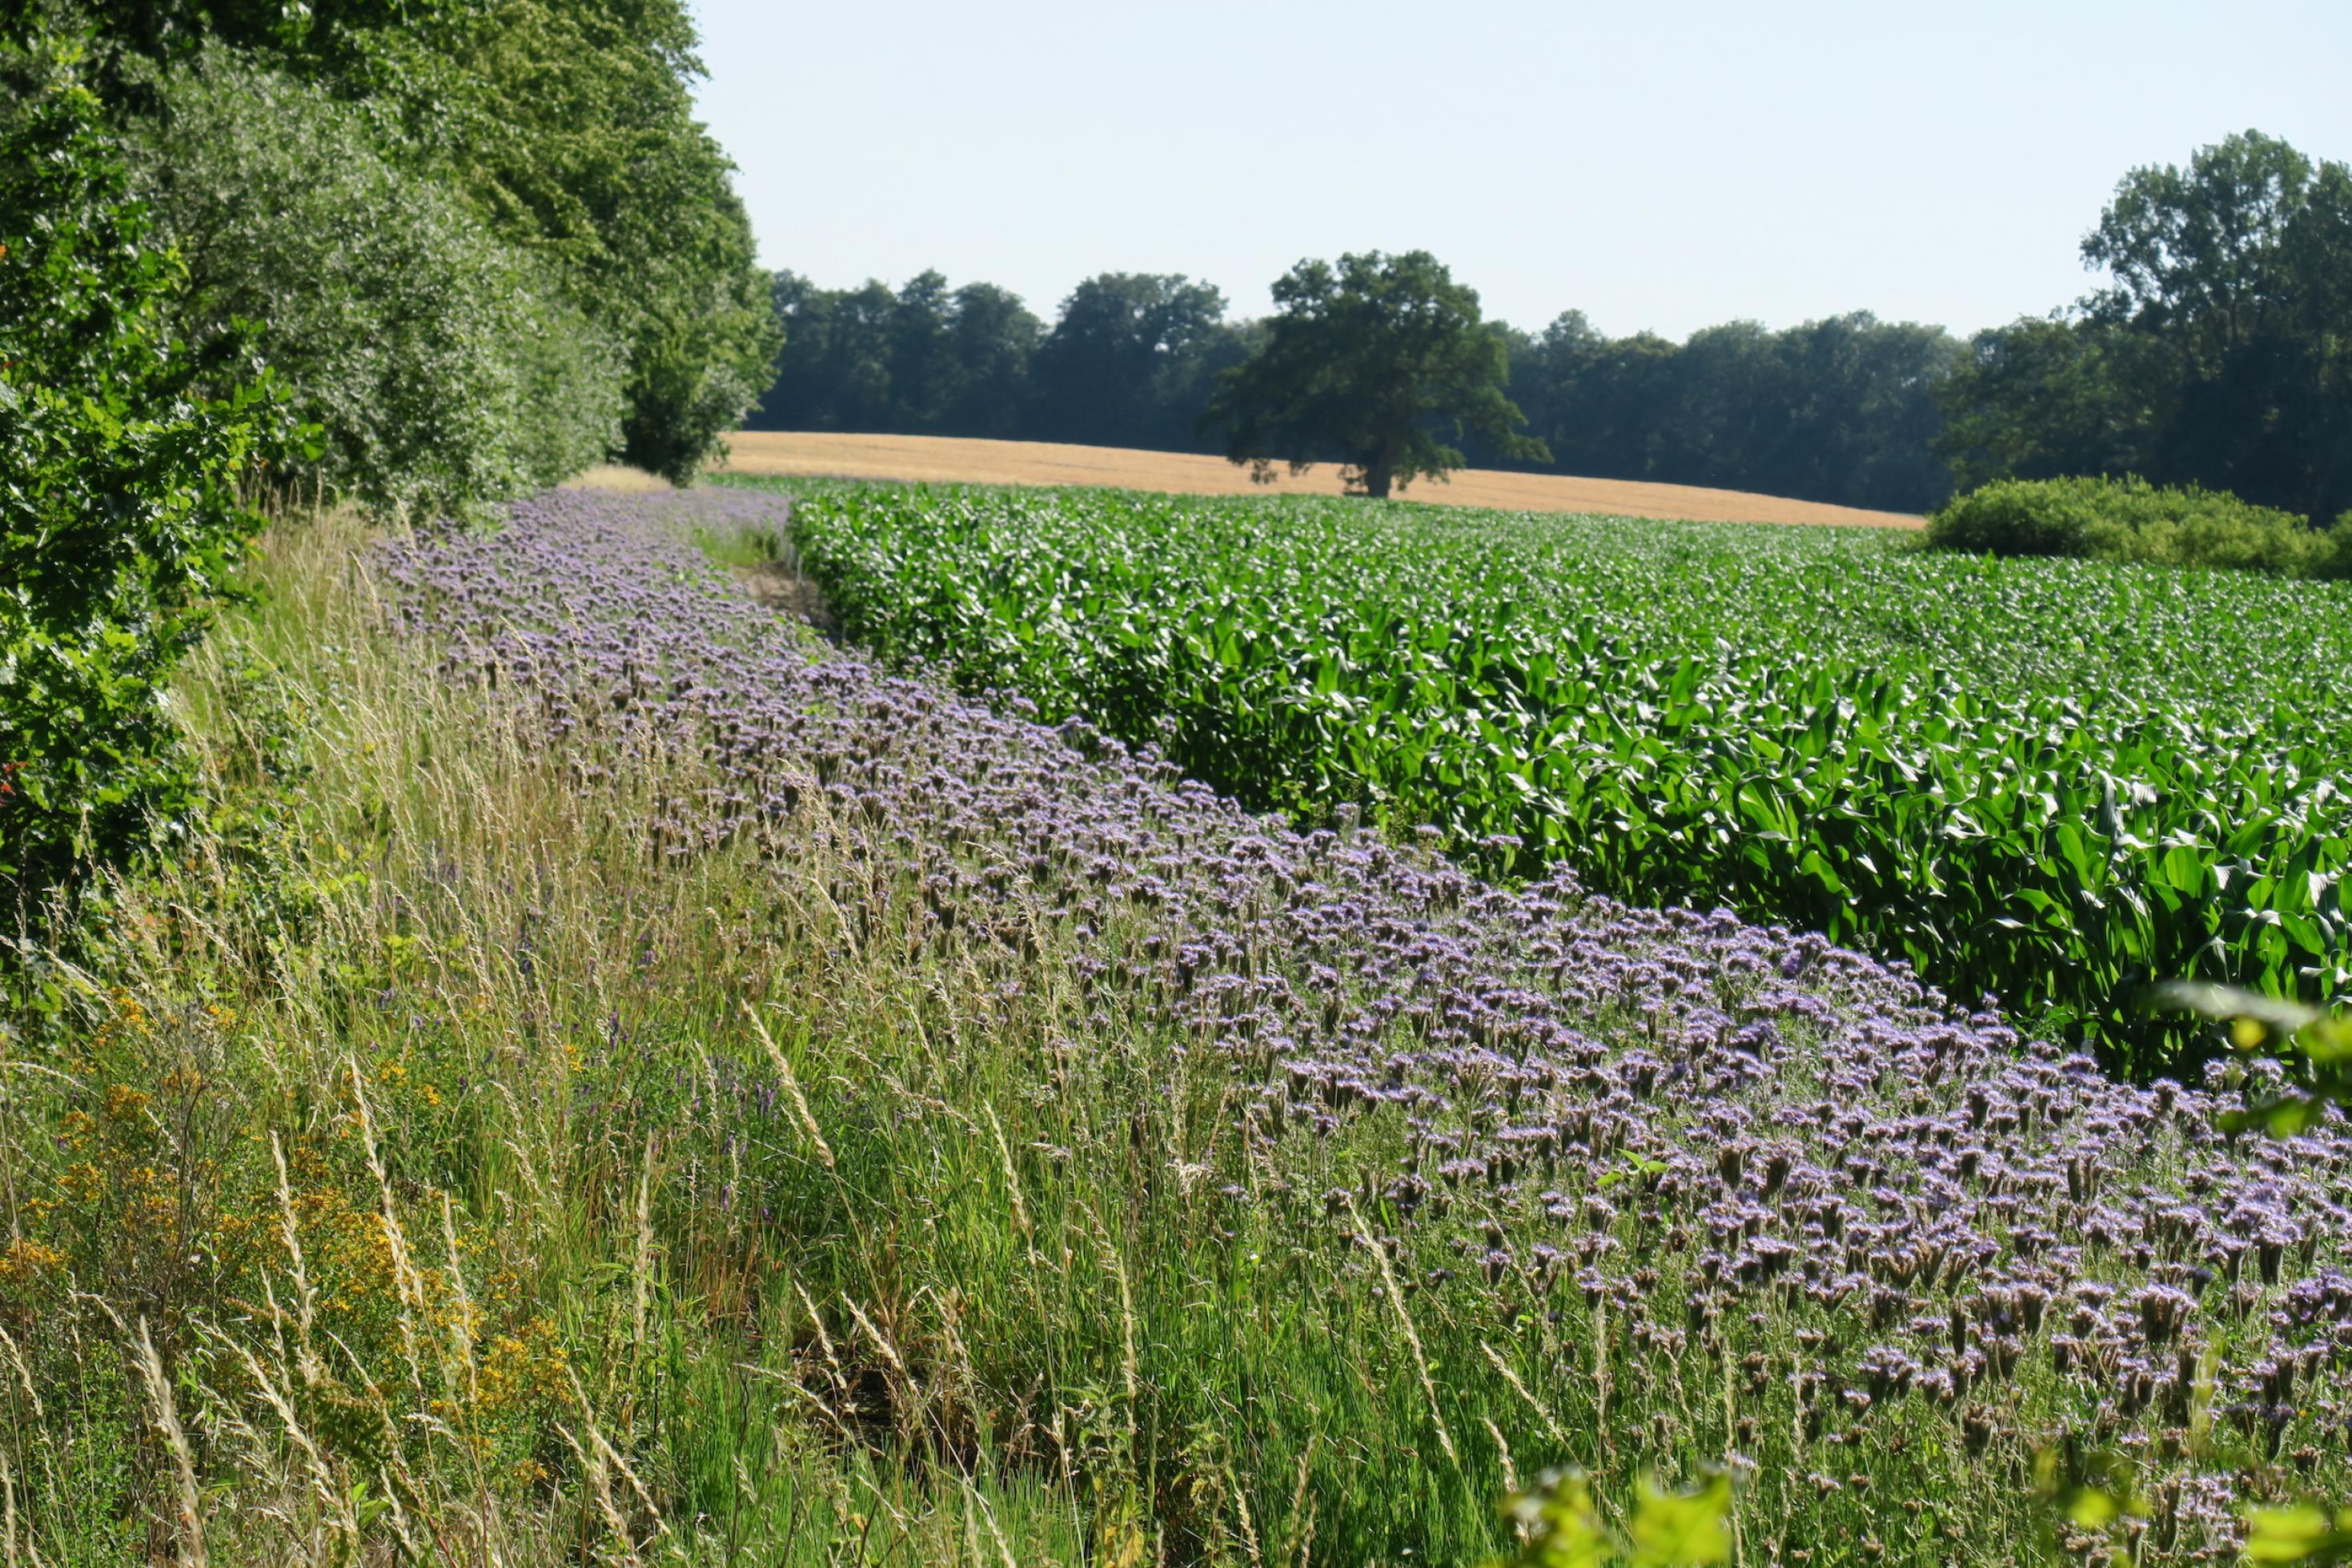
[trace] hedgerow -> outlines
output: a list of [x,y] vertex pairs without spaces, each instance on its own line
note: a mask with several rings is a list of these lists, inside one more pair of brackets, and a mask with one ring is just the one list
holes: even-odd
[[250,60],[215,47],[160,78],[161,110],[137,129],[139,183],[188,264],[191,287],[176,299],[184,334],[211,361],[249,354],[282,374],[298,411],[321,432],[313,474],[332,495],[429,517],[562,480],[604,459],[622,441],[624,350],[570,301],[550,268],[499,239],[450,184],[397,163],[379,151],[358,110]]
[[2280,577],[2327,578],[2352,575],[2352,532],[2319,531],[2293,513],[2254,505],[2227,492],[2195,487],[2159,487],[2135,477],[2084,476],[2041,480],[1999,479],[1953,499],[1929,518],[1927,538],[1931,548],[2007,557],[2055,557],[2254,571]]
[[81,862],[110,861],[181,830],[192,803],[187,773],[174,748],[164,682],[205,627],[210,599],[226,585],[257,517],[242,497],[293,433],[267,379],[233,382],[207,396],[185,346],[169,329],[185,283],[182,263],[157,240],[71,46],[0,43],[7,101],[0,107],[0,886],[14,921]]

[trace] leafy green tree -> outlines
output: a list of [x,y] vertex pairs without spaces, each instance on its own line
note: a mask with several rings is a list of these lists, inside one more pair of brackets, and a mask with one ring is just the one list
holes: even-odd
[[1748,321],[1702,329],[1680,345],[1649,333],[1612,340],[1572,310],[1513,350],[1513,392],[1562,470],[1600,476],[1711,486],[1895,510],[1925,510],[1949,494],[1949,479],[1933,444],[1942,425],[1935,389],[1963,348],[1939,327],[1880,320],[1866,311],[1823,319],[1776,332]]
[[190,286],[173,303],[179,329],[199,354],[215,361],[256,355],[289,382],[299,415],[321,430],[318,475],[334,493],[406,511],[442,511],[560,480],[604,458],[620,441],[623,350],[572,305],[543,263],[499,240],[457,189],[385,159],[356,110],[246,55],[211,45],[160,77],[161,111],[138,128],[140,185],[188,266]]
[[1340,456],[1349,487],[1381,499],[1418,476],[1442,477],[1466,463],[1462,452],[1439,437],[1474,429],[1507,456],[1549,462],[1543,442],[1517,433],[1526,417],[1506,394],[1509,358],[1505,338],[1481,318],[1478,297],[1426,251],[1391,256],[1377,252],[1344,255],[1336,267],[1320,260],[1303,261],[1273,286],[1277,310],[1262,350],[1222,376],[1202,425],[1224,429],[1229,460],[1253,464],[1263,477],[1276,461],[1287,461],[1295,474],[1326,453]]
[[113,862],[183,823],[194,796],[163,704],[164,678],[203,632],[209,601],[225,584],[256,518],[239,499],[267,440],[284,434],[265,389],[247,386],[211,402],[192,391],[190,358],[170,334],[171,304],[184,284],[179,260],[155,241],[75,48],[38,38],[24,46],[0,42],[0,892],[14,920],[82,864]]
[[762,393],[758,410],[745,422],[751,429],[887,432],[895,430],[890,358],[890,324],[898,301],[888,287],[873,279],[856,290],[823,289],[805,277],[788,270],[776,274],[772,286],[773,311],[782,326],[783,340],[773,384]]
[[2085,302],[2097,316],[2170,333],[2199,373],[2212,374],[2235,351],[2272,333],[2294,329],[2302,304],[2288,240],[2310,200],[2315,172],[2311,161],[2283,141],[2249,131],[2196,152],[2186,169],[2169,164],[2132,170],[2081,246],[2085,263],[2107,269],[2110,284]]
[[1030,427],[1038,438],[1093,444],[1166,449],[1191,446],[1192,423],[1205,399],[1213,361],[1230,336],[1223,328],[1224,298],[1215,287],[1180,275],[1104,273],[1082,281],[1064,302],[1057,322],[1037,349],[1032,370],[1034,406]]
[[941,274],[927,270],[896,291],[873,279],[855,290],[826,290],[789,271],[776,275],[774,306],[785,333],[775,380],[748,423],[751,428],[1011,437],[1022,434],[1030,364],[1042,328],[1017,296],[992,284],[975,283],[950,289]]
[[1568,310],[1512,355],[1514,393],[1528,412],[1530,426],[1553,453],[1556,465],[1569,473],[1603,477],[1639,478],[1650,476],[1657,462],[1659,442],[1675,417],[1676,345],[1651,332],[1613,340],[1598,330],[1580,310]]
[[2131,170],[2083,245],[2084,258],[2108,278],[2065,319],[2023,322],[1981,337],[1944,394],[1949,424],[1942,445],[1967,483],[1995,477],[2133,472],[2161,483],[2221,488],[2324,521],[2352,504],[2352,340],[2342,329],[2352,298],[2352,172],[2340,162],[2315,162],[2281,140],[2249,131],[2197,151],[2187,163]]
[[420,78],[432,75],[434,62],[478,39],[492,20],[491,0],[322,0],[317,4],[289,4],[285,0],[0,0],[0,20],[89,34],[95,46],[86,68],[101,97],[134,96],[146,77],[134,62],[169,62],[190,58],[210,45],[224,45],[257,56],[303,79],[328,83],[345,98],[376,97],[394,90],[421,101]]
[[1934,391],[1963,351],[1963,346],[1941,327],[1883,320],[1862,311],[1808,322],[1776,334],[1774,347],[1786,402],[1776,410],[1778,420],[1769,443],[1747,472],[1745,487],[1873,507],[1910,511],[1939,503],[1949,493],[1949,475],[1932,449],[1942,423]]
[[945,276],[929,268],[902,285],[888,318],[888,353],[897,426],[911,432],[933,433],[947,425],[960,401],[964,379],[955,340],[956,300]]
[[2061,317],[2027,319],[1976,334],[1937,393],[1945,422],[1933,444],[1964,490],[2000,477],[2040,479],[2154,470],[2158,424],[2147,389],[2176,383],[2164,345],[2112,325]]
[[950,336],[959,376],[956,393],[945,423],[955,434],[989,438],[1013,438],[1021,434],[1033,359],[1044,330],[1042,323],[1013,292],[989,283],[971,283],[958,288],[953,296]]
[[780,337],[767,277],[757,266],[750,225],[731,184],[732,164],[694,117],[689,84],[699,72],[691,18],[678,0],[485,0],[485,20],[457,47],[413,73],[425,102],[410,115],[418,141],[438,148],[502,235],[560,263],[592,317],[620,338],[628,354],[621,454],[629,461],[681,482],[690,479],[772,380]]
[[2181,376],[2158,446],[2163,472],[2324,517],[2347,503],[2347,401],[2352,399],[2352,349],[2328,308],[2352,286],[2352,251],[2339,242],[2352,218],[2352,177],[2341,163],[2317,165],[2283,141],[2249,131],[2198,151],[2187,165],[2137,168],[2126,176],[2082,248],[2086,262],[2106,268],[2111,282],[2084,303],[2093,320],[2118,323],[2166,344]]
[[524,250],[625,356],[619,455],[677,480],[690,479],[772,378],[777,319],[725,155],[694,117],[689,86],[699,72],[691,18],[681,0],[325,0],[304,5],[272,0],[0,0],[0,16],[54,11],[90,28],[108,60],[117,106],[135,115],[155,109],[155,63],[182,62],[221,46],[356,106],[380,152],[398,167],[459,190],[501,239]]

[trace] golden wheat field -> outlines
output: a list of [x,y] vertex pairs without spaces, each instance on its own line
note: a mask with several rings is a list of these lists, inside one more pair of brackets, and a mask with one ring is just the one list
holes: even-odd
[[[1041,486],[1095,486],[1198,494],[1339,493],[1338,467],[1318,464],[1295,479],[1283,468],[1273,485],[1254,486],[1249,471],[1215,456],[1066,444],[925,436],[746,432],[730,435],[723,470],[749,474]],[[1458,472],[1449,483],[1419,482],[1403,492],[1404,498],[1524,511],[1612,514],[1693,520],[1917,528],[1918,517],[1704,487],[1472,469]]]

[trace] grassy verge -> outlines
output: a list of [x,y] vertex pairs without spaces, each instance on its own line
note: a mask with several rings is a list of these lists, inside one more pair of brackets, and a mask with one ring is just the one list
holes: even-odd
[[214,1562],[435,1560],[526,1563],[645,1555],[719,1562],[944,1561],[1074,1559],[1085,1511],[1064,1473],[971,1448],[962,1466],[929,1462],[930,1409],[891,1383],[898,1303],[845,1298],[832,1271],[793,1268],[793,1250],[824,1256],[846,1218],[830,1204],[782,1220],[730,1204],[730,1174],[748,1160],[806,1157],[789,1128],[746,1108],[751,1072],[768,1073],[743,1007],[763,1008],[778,1038],[804,1040],[817,1017],[877,1047],[938,1002],[839,962],[838,947],[754,850],[665,865],[656,839],[663,801],[698,785],[692,763],[594,744],[551,756],[522,703],[447,685],[427,647],[387,638],[352,529],[332,522],[271,540],[267,605],[223,628],[188,688],[191,727],[219,807],[215,831],[163,873],[118,889],[93,960],[47,970],[46,1006],[19,1014],[5,1084],[7,1249],[0,1263],[8,1559],[95,1564],[208,1549]]
[[[8,1543],[58,1564],[177,1555],[221,1562],[1166,1563],[1473,1563],[1509,1544],[1496,1500],[1543,1465],[1583,1464],[1613,1520],[1648,1475],[1675,1486],[1729,1458],[1740,1562],[2017,1563],[2044,1549],[2035,1456],[2058,1433],[2130,1440],[2161,1413],[2112,1414],[2053,1374],[2041,1339],[1980,1402],[1843,1398],[1805,1369],[1867,1343],[1860,1306],[1759,1291],[1720,1317],[1617,1304],[1704,1295],[1699,1222],[1641,1197],[1657,1170],[1604,1155],[1560,1171],[1572,1223],[1469,1186],[1408,1226],[1381,1187],[1423,1152],[1394,1117],[1259,1117],[1251,1082],[1165,1009],[1120,997],[1099,959],[1165,941],[1148,901],[1112,903],[1078,922],[1015,890],[945,923],[933,894],[859,850],[857,813],[812,788],[801,810],[718,842],[680,837],[681,806],[730,787],[717,761],[604,716],[550,744],[541,693],[454,682],[432,643],[392,635],[353,529],[331,520],[270,541],[268,602],[224,627],[188,692],[189,727],[218,810],[180,862],[116,891],[95,947],[17,1014],[3,1087],[0,1419]],[[2131,1528],[2155,1555],[2208,1545],[2218,1518],[2193,1476],[2237,1440],[2199,1436],[2194,1454],[2145,1455],[2153,1502]],[[1601,1009],[1582,1023],[1632,1040],[1643,1023]],[[1811,1043],[1790,1024],[1788,1077],[1808,1079]],[[976,876],[1011,851],[960,845]]]

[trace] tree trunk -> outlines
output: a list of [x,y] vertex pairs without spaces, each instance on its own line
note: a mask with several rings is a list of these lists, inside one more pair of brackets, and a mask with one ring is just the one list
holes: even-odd
[[1366,494],[1372,498],[1385,499],[1390,497],[1393,477],[1393,457],[1391,444],[1383,443],[1373,450],[1363,469]]

